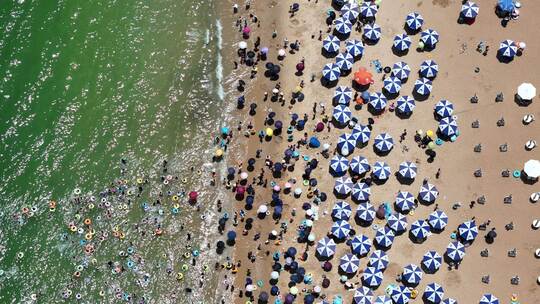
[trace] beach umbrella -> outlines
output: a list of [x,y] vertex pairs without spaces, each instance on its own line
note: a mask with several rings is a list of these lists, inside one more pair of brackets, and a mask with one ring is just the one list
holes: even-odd
[[430,227],[428,223],[424,220],[417,220],[411,224],[410,232],[416,239],[420,239],[421,240],[427,238],[430,233]]
[[401,61],[394,63],[391,74],[396,77],[400,79],[402,82],[408,79],[411,70],[408,64],[402,61]]
[[403,114],[408,114],[412,113],[415,107],[415,100],[411,97],[407,95],[403,95],[405,96],[400,96],[397,100],[397,111]]
[[436,210],[429,215],[428,221],[431,227],[436,230],[443,230],[446,226],[448,222],[448,217],[444,212],[440,210]]
[[461,15],[466,18],[470,18],[471,19],[476,18],[479,12],[479,7],[476,3],[469,1],[468,1],[461,5]]
[[343,155],[346,156],[352,153],[353,152],[356,145],[356,141],[352,135],[353,134],[345,133],[339,136],[337,146],[338,151]]
[[406,33],[402,33],[395,36],[393,42],[393,46],[395,50],[402,52],[407,51],[410,47],[412,43],[411,39]]
[[405,23],[408,28],[415,31],[420,29],[422,26],[424,22],[424,20],[422,16],[419,13],[415,12],[411,12],[413,13],[409,13],[406,17]]
[[392,300],[389,296],[385,295],[380,295],[376,297],[373,303],[374,304],[393,304],[392,301]]
[[240,41],[238,44],[239,49],[246,49],[247,47],[247,42],[243,41]]
[[364,27],[363,31],[363,35],[365,38],[374,42],[379,40],[382,34],[381,31],[381,27],[377,24],[373,23],[375,24],[366,24]]
[[360,234],[359,235],[355,235],[352,239],[350,243],[352,253],[362,256],[368,254],[371,249],[372,243],[371,239],[366,236],[367,235]]
[[359,268],[360,260],[355,255],[351,254],[347,254],[343,256],[342,256],[340,260],[340,268],[344,273],[351,274],[356,272]]
[[341,53],[337,55],[336,59],[336,63],[342,71],[350,71],[352,68],[354,63],[354,59],[352,55],[346,52],[345,53]]
[[510,13],[514,10],[515,6],[515,5],[513,0],[499,0],[498,3],[498,7],[501,11],[505,12]]
[[449,259],[455,262],[458,262],[462,260],[465,255],[465,247],[461,242],[455,241],[450,243],[449,243],[446,249],[446,254]]
[[440,303],[443,299],[444,295],[444,290],[442,286],[436,283],[429,283],[425,288],[423,297],[429,302],[432,303],[436,304]]
[[438,43],[439,39],[439,33],[436,31],[432,29],[428,29],[423,31],[422,31],[420,35],[420,40],[427,46],[433,48]]
[[428,272],[434,272],[438,270],[442,264],[442,257],[435,251],[427,251],[423,256],[422,260],[422,264]]
[[531,179],[537,179],[540,175],[540,161],[532,159],[530,159],[524,164],[524,168],[523,170],[526,176]]
[[358,143],[362,144],[366,144],[369,140],[370,138],[371,132],[370,128],[366,125],[358,124],[356,124],[353,129],[352,131],[352,135],[357,142]]
[[399,78],[392,76],[385,78],[383,82],[383,87],[387,92],[391,94],[398,94],[401,88],[401,81]]
[[436,77],[439,69],[438,64],[433,60],[429,59],[422,62],[420,66],[420,72],[419,72],[422,77],[429,78],[431,79]]
[[387,98],[380,92],[374,92],[376,93],[371,93],[369,96],[369,104],[373,109],[377,111],[381,111],[384,110],[387,104]]
[[429,183],[426,183],[421,186],[419,194],[420,199],[426,202],[430,203],[435,201],[439,194],[438,190],[437,189],[434,185]]
[[417,173],[417,167],[415,163],[407,161],[404,162],[403,162],[399,165],[399,169],[398,171],[400,175],[404,178],[410,179],[414,179],[416,177]]
[[414,264],[411,264],[407,265],[403,268],[402,279],[404,281],[411,285],[418,285],[420,282],[423,276],[423,272],[420,267]]
[[432,81],[426,78],[421,78],[416,80],[414,86],[414,90],[417,94],[421,95],[426,96],[430,94],[432,89]]
[[369,1],[364,1],[360,6],[360,15],[364,18],[375,18],[376,15],[378,11],[377,5],[373,2]]
[[349,2],[351,3],[346,3],[341,9],[340,13],[342,18],[349,20],[352,22],[358,18],[359,14],[359,9],[360,11],[358,4],[354,2]]
[[465,242],[470,242],[474,241],[474,240],[478,234],[478,228],[474,220],[470,220],[462,223],[458,226],[458,234],[461,240]]
[[373,176],[379,180],[385,180],[389,178],[391,174],[390,169],[386,162],[378,161],[374,163],[372,172]]
[[397,209],[398,209],[402,212],[407,212],[409,211],[415,206],[414,197],[410,192],[404,191],[399,191],[396,196],[395,202]]
[[535,86],[530,83],[523,83],[517,87],[517,95],[523,100],[532,100],[536,95],[536,91],[537,93]]
[[353,183],[349,177],[338,177],[335,182],[334,191],[339,194],[343,195],[347,195],[351,192],[353,185]]
[[352,30],[352,26],[353,26],[350,20],[349,19],[345,19],[341,17],[339,18],[338,18],[334,21],[335,29],[338,33],[345,35],[350,34]]
[[370,288],[363,286],[361,286],[355,290],[355,292],[353,296],[353,303],[356,304],[372,304],[373,294],[372,290]]
[[340,47],[340,41],[336,36],[332,35],[328,35],[323,41],[323,48],[326,52],[331,53],[335,53],[339,51]]
[[374,267],[367,267],[364,271],[362,275],[363,284],[364,284],[370,287],[375,287],[380,286],[383,280],[383,275],[382,271],[377,269]]
[[374,220],[375,216],[375,210],[372,204],[368,202],[363,202],[358,205],[358,206],[356,210],[356,217],[361,220],[365,222],[371,222]]
[[346,51],[354,57],[357,57],[362,55],[364,51],[364,46],[361,40],[353,39],[352,40],[348,40],[346,43]]
[[349,163],[348,159],[340,155],[335,155],[330,161],[330,168],[334,173],[339,174],[343,174],[347,171],[349,167]]
[[350,224],[346,221],[341,220],[336,222],[332,225],[331,230],[332,235],[338,239],[343,239],[347,237],[349,235],[351,228]]
[[376,231],[375,240],[376,243],[380,246],[386,248],[390,247],[393,243],[395,235],[394,231],[387,227],[388,226],[383,226]]
[[341,74],[340,69],[338,65],[334,63],[328,63],[323,67],[322,74],[324,78],[325,79],[329,81],[334,81],[338,80]]
[[371,194],[371,191],[370,186],[365,183],[361,182],[356,182],[358,183],[355,183],[352,189],[352,193],[351,195],[354,200],[359,201],[368,201]]
[[365,173],[369,171],[370,170],[370,166],[368,161],[367,158],[360,156],[354,156],[350,162],[350,166],[349,167],[352,173],[360,175]]
[[408,304],[411,298],[411,290],[407,287],[400,285],[399,285],[395,287],[390,291],[390,295],[395,304]]
[[512,59],[517,53],[517,46],[515,42],[511,40],[505,40],[500,43],[498,53],[500,56]]
[[336,244],[333,239],[332,239],[328,237],[324,237],[324,238],[318,241],[317,244],[316,250],[318,254],[322,257],[328,258],[334,255],[336,250]]
[[398,233],[402,232],[406,230],[408,225],[406,216],[400,213],[395,212],[397,213],[393,213],[388,217],[386,225],[395,232]]
[[333,110],[333,117],[336,122],[343,125],[348,123],[352,117],[352,113],[350,109],[347,106],[343,105],[337,105]]
[[364,86],[371,84],[375,81],[373,81],[372,73],[368,71],[368,70],[364,68],[360,68],[354,75],[354,81],[358,84]]
[[457,134],[458,130],[458,128],[457,121],[451,117],[445,117],[440,120],[438,128],[440,133],[444,136],[446,137],[450,137]]
[[447,298],[445,299],[440,303],[445,304],[458,304],[457,300],[456,300],[452,298]]
[[346,202],[342,201],[335,203],[332,210],[332,217],[335,219],[348,221],[352,213],[352,209],[350,205]]
[[350,87],[342,86],[338,86],[335,91],[334,93],[333,100],[339,104],[344,105],[349,105],[349,104],[353,97],[353,95],[352,91]]
[[479,304],[499,304],[499,302],[498,298],[491,294],[484,294],[479,302]]
[[388,266],[389,262],[388,256],[384,251],[380,250],[375,250],[369,257],[369,266],[374,267],[379,270],[384,270]]
[[374,147],[380,152],[386,152],[390,151],[393,147],[394,143],[393,138],[387,133],[382,133],[378,135],[377,135],[374,140]]
[[441,100],[435,105],[434,110],[437,115],[442,118],[443,117],[448,117],[452,116],[454,108],[453,104],[449,101],[445,99]]

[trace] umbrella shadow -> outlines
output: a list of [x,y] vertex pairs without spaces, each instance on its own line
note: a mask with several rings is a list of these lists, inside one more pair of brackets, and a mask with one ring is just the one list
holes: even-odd
[[386,156],[393,150],[391,149],[387,151],[381,151],[376,148],[374,144],[373,146],[373,151],[377,156],[382,157]]
[[399,92],[393,93],[389,92],[385,89],[383,88],[382,92],[385,97],[389,100],[391,100],[395,99],[399,96]]
[[510,57],[504,56],[500,53],[502,52],[497,52],[497,56],[496,57],[499,62],[502,63],[508,64],[512,62],[513,61],[513,57]]
[[372,222],[373,221],[365,221],[359,218],[355,215],[354,218],[355,223],[359,226],[365,228],[371,226]]
[[422,244],[427,238],[428,237],[421,239],[414,236],[411,230],[409,230],[408,235],[409,240],[413,243],[416,244]]
[[338,79],[334,80],[335,81],[330,81],[323,77],[321,77],[320,80],[321,85],[326,88],[332,88],[336,86],[338,82]]
[[393,46],[392,48],[392,52],[395,56],[400,57],[406,56],[409,52],[409,49],[404,50],[400,50]]
[[521,107],[525,107],[529,106],[532,102],[532,100],[525,100],[519,97],[520,96],[516,93],[514,96],[514,101],[517,105]]
[[429,202],[422,199],[420,195],[418,195],[417,198],[417,200],[421,205],[428,206],[432,205],[434,202]]
[[420,268],[421,266],[422,271],[427,274],[434,274],[438,271],[436,269],[432,270],[431,270],[422,263],[421,262]]
[[424,101],[428,99],[430,95],[430,94],[423,95],[418,93],[414,90],[413,90],[412,94],[413,98],[417,101]]
[[397,111],[393,111],[395,112],[395,116],[398,117],[398,118],[403,120],[408,119],[412,116],[412,112],[406,113],[402,113],[401,111],[395,110]]
[[333,58],[337,56],[339,53],[339,51],[333,52],[329,52],[323,48],[321,50],[321,55],[327,59]]
[[348,39],[350,37],[351,33],[345,34],[338,32],[335,28],[333,31],[334,36],[335,36],[340,40],[342,41]]
[[351,85],[352,88],[357,91],[362,92],[369,90],[370,84],[364,85],[358,84],[353,78]]
[[414,179],[412,178],[403,177],[402,175],[397,172],[394,173],[394,174],[398,182],[403,185],[411,185],[414,181]]
[[376,250],[387,251],[391,249],[392,245],[391,245],[387,247],[381,245],[375,242],[374,241],[373,246],[374,246]]
[[375,40],[368,39],[364,37],[362,37],[362,39],[363,43],[367,45],[372,46],[376,45],[379,41],[381,39]]
[[374,184],[378,185],[382,185],[386,183],[387,179],[383,179],[383,180],[377,178],[372,174],[374,173],[371,173],[372,181]]
[[406,34],[411,36],[414,35],[418,34],[421,30],[421,28],[415,30],[411,29],[405,24],[403,27],[403,29],[406,33]]
[[522,171],[520,177],[521,181],[526,184],[529,185],[533,185],[537,183],[538,181],[538,179],[532,179],[528,178],[524,171]]
[[385,109],[378,110],[374,108],[374,107],[370,105],[372,104],[368,104],[368,107],[367,108],[369,113],[373,115],[373,116],[377,116],[383,114],[385,111]]

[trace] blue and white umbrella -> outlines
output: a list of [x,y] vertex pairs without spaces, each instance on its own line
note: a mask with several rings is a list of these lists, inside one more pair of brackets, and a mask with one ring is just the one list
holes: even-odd
[[328,258],[334,255],[336,250],[336,244],[333,239],[332,239],[328,237],[324,237],[324,238],[318,241],[317,244],[316,250],[318,254],[322,257]]
[[353,25],[349,19],[339,18],[338,18],[334,21],[335,29],[336,31],[341,34],[346,35],[350,34],[352,30]]
[[399,78],[392,76],[388,77],[383,81],[383,87],[388,93],[393,94],[398,94],[401,89],[401,81]]
[[372,204],[368,202],[363,202],[358,205],[356,212],[356,217],[361,220],[365,222],[371,222],[374,220],[376,212]]
[[432,273],[436,271],[441,267],[442,263],[442,256],[437,253],[437,252],[432,250],[425,253],[422,259],[422,264],[425,268],[427,271]]
[[345,156],[349,155],[353,152],[356,145],[356,141],[352,135],[353,134],[345,133],[341,135],[340,135],[338,139],[337,148],[340,154],[344,155]]
[[406,216],[400,213],[395,212],[397,213],[393,213],[388,217],[386,225],[396,233],[400,233],[406,230],[408,225]]
[[411,290],[407,287],[400,285],[395,287],[390,291],[390,295],[394,303],[395,304],[408,304],[411,298]]
[[342,195],[348,195],[352,190],[353,184],[352,180],[348,177],[343,176],[336,179],[334,189],[335,192]]
[[429,223],[433,230],[443,230],[447,225],[448,221],[448,217],[445,212],[444,212],[440,210],[436,210],[429,215],[428,220]]
[[351,206],[347,202],[341,201],[336,203],[335,203],[332,210],[332,217],[337,220],[343,220],[348,221],[350,217],[352,214],[352,210]]
[[423,276],[423,272],[420,267],[414,264],[410,264],[408,265],[407,265],[403,268],[402,279],[404,281],[411,285],[415,285],[414,286],[419,284]]
[[389,263],[389,259],[387,254],[384,251],[380,250],[375,250],[369,257],[369,266],[374,267],[379,270],[385,270]]
[[463,17],[472,19],[477,17],[479,12],[479,7],[476,3],[469,1],[468,1],[463,4],[462,5],[461,10],[461,14]]
[[323,67],[322,74],[325,79],[329,81],[334,81],[338,80],[341,75],[340,69],[338,65],[334,63],[328,63]]
[[417,94],[421,95],[426,96],[430,94],[432,89],[432,81],[426,78],[421,78],[416,80],[414,86],[414,90]]
[[423,31],[422,30],[420,39],[425,45],[426,46],[431,48],[435,47],[439,40],[439,33],[436,31],[432,29],[428,29]]
[[365,144],[369,141],[371,133],[371,132],[370,128],[366,125],[358,124],[356,124],[353,129],[352,132],[353,137],[357,140],[357,144]]
[[437,189],[434,185],[429,183],[426,183],[422,185],[420,189],[419,196],[422,201],[430,203],[435,201],[438,197],[439,193]]
[[365,183],[361,182],[356,182],[353,187],[351,197],[356,201],[368,201],[371,194],[371,191],[370,186]]
[[349,168],[349,163],[348,159],[340,155],[335,155],[330,161],[330,169],[336,174],[341,175],[345,173],[346,173]]
[[337,37],[333,35],[328,35],[323,41],[323,48],[326,52],[331,53],[336,53],[339,51],[340,47],[340,41]]
[[360,5],[360,13],[362,17],[367,18],[374,18],[376,15],[378,11],[378,7],[377,6],[374,2],[366,1]]
[[500,56],[512,59],[517,53],[517,46],[515,42],[511,40],[505,40],[500,43],[500,44],[498,52]]
[[420,74],[422,77],[429,78],[431,79],[436,77],[438,72],[439,68],[438,64],[433,60],[429,59],[422,62],[420,66]]
[[393,243],[395,236],[395,234],[393,230],[386,226],[383,226],[376,231],[375,240],[376,243],[380,246],[386,248],[390,247]]
[[479,302],[479,304],[499,304],[499,302],[498,298],[491,294],[484,294]]
[[439,124],[438,129],[441,134],[446,137],[451,137],[457,134],[458,132],[458,128],[457,121],[451,117],[445,117],[440,120]]
[[347,237],[349,235],[351,228],[350,224],[346,221],[341,220],[343,221],[338,221],[333,224],[331,228],[331,234],[338,239],[343,239]]
[[353,303],[356,304],[372,304],[373,295],[373,291],[369,288],[364,286],[361,286],[355,290],[355,292],[353,296]]
[[443,117],[448,117],[452,116],[454,108],[454,105],[449,101],[445,99],[441,100],[435,105],[434,110],[437,115],[442,118]]
[[422,16],[419,13],[415,12],[414,12],[407,14],[405,22],[408,28],[415,31],[420,29],[422,26],[424,22],[424,20]]
[[411,97],[407,95],[403,95],[405,96],[400,96],[397,100],[397,111],[398,111],[403,114],[408,114],[412,113],[415,107],[415,100]]
[[333,100],[339,104],[344,105],[349,105],[349,104],[353,97],[352,89],[350,87],[342,86],[338,86],[335,91],[334,93]]
[[457,300],[456,300],[452,298],[447,298],[445,299],[440,303],[445,304],[458,304]]
[[402,82],[408,79],[411,70],[408,64],[402,61],[398,62],[397,62],[393,65],[391,74],[396,77],[400,79]]
[[458,226],[458,235],[462,241],[467,242],[473,242],[478,234],[478,228],[475,221],[474,220],[470,220],[462,223]]
[[337,55],[336,60],[336,64],[340,67],[341,71],[350,71],[352,68],[354,63],[354,59],[352,55],[346,52],[345,53],[341,53]]
[[365,173],[369,171],[371,168],[367,158],[360,156],[356,156],[352,158],[352,159],[349,166],[350,170],[353,174],[356,174],[360,175]]
[[386,162],[378,161],[374,163],[372,172],[373,176],[379,180],[385,180],[389,178],[391,174],[390,168]]
[[351,254],[347,254],[343,256],[342,256],[340,260],[340,266],[339,266],[342,271],[348,274],[351,274],[356,272],[359,268],[360,260],[355,255]]
[[380,92],[374,92],[376,93],[371,93],[369,96],[369,105],[374,108],[373,109],[377,111],[381,111],[386,107],[387,103],[387,98]]
[[343,125],[348,124],[352,117],[352,113],[349,107],[348,107],[344,105],[337,105],[333,110],[333,117],[336,122]]
[[393,147],[394,143],[393,138],[387,133],[382,133],[378,135],[377,135],[374,140],[374,147],[380,152],[386,152],[390,151]]
[[377,269],[374,267],[367,267],[364,271],[362,276],[363,284],[370,287],[375,287],[379,286],[382,282],[384,277],[382,271]]
[[360,234],[353,237],[350,244],[351,248],[351,251],[355,254],[362,256],[366,255],[370,251],[372,246],[372,242],[371,239],[366,236],[362,234]]
[[449,244],[446,249],[446,256],[451,260],[455,262],[459,262],[460,261],[464,258],[465,254],[465,247],[461,242],[456,241],[449,243]]
[[394,49],[398,51],[403,52],[407,51],[410,47],[412,43],[411,39],[407,34],[403,33],[395,36],[393,41],[393,45]]
[[348,40],[346,43],[346,48],[347,52],[353,56],[353,57],[357,57],[362,55],[364,51],[364,46],[362,41],[361,40],[353,39],[352,40]]
[[384,295],[380,295],[376,297],[373,303],[374,304],[393,304],[392,299],[391,300],[390,296]]
[[404,191],[399,191],[396,196],[395,202],[397,209],[404,213],[408,212],[415,206],[414,197],[410,192]]
[[426,287],[424,291],[424,296],[423,294],[424,299],[431,303],[438,304],[443,300],[444,296],[444,290],[442,286],[436,283],[431,283],[426,286]]
[[373,23],[375,24],[368,24],[364,26],[363,36],[367,39],[376,42],[374,41],[378,41],[381,37],[382,33],[381,32],[381,27],[377,24]]
[[398,171],[400,175],[404,178],[410,179],[414,179],[416,177],[417,173],[417,167],[415,163],[407,161],[404,162],[403,162],[399,165],[399,169]]
[[419,240],[422,240],[428,237],[430,233],[430,227],[428,223],[424,220],[417,220],[411,224],[410,232],[412,236]]
[[342,7],[340,12],[342,18],[350,20],[352,22],[358,18],[359,14],[359,6],[355,2],[351,2],[346,4]]

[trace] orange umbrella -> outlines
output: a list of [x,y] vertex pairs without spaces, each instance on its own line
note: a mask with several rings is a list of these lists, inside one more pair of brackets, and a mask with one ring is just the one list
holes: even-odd
[[374,82],[372,76],[372,74],[364,68],[360,68],[354,75],[354,79],[359,85],[363,85],[364,86],[370,84],[371,84]]

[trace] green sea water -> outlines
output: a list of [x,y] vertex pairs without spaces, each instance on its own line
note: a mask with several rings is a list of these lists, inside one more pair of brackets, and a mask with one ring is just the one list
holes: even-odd
[[[5,0],[0,6],[0,303],[38,302],[43,303],[62,302],[63,292],[68,290],[82,297],[81,301],[91,303],[116,301],[114,296],[138,293],[138,297],[124,301],[140,301],[143,294],[147,302],[166,302],[159,294],[168,295],[174,280],[155,279],[164,269],[158,256],[174,250],[175,236],[149,244],[136,243],[147,262],[140,272],[148,272],[159,287],[139,288],[140,274],[113,276],[88,266],[88,258],[81,253],[80,238],[70,234],[66,224],[76,215],[88,216],[70,205],[69,200],[75,188],[80,188],[82,192],[96,195],[117,178],[133,179],[138,176],[149,176],[150,180],[157,179],[163,159],[179,173],[191,164],[200,164],[212,130],[219,127],[221,94],[216,73],[218,46],[215,8],[212,1],[186,0],[126,1],[104,0]],[[110,245],[104,244],[97,264],[106,262],[127,244]],[[73,279],[73,272],[81,262],[85,265],[80,279]],[[139,221],[140,211],[124,216],[121,221]],[[58,201],[57,211],[49,211],[49,200]],[[107,295],[96,301],[99,291]],[[21,211],[28,207],[30,215]]]

